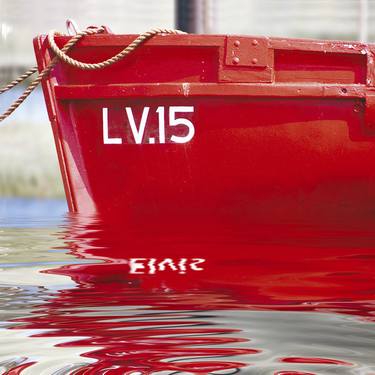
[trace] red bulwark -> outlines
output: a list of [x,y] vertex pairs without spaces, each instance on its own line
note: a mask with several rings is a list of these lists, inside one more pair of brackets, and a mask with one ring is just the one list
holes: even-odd
[[[282,223],[356,225],[375,224],[375,101],[373,67],[373,46],[352,42],[285,39],[259,37],[183,35],[157,35],[121,61],[101,70],[83,71],[59,62],[43,85],[49,116],[53,128],[60,165],[70,210],[84,213],[97,212],[136,221],[183,218],[186,223],[207,217],[223,222],[240,223]],[[97,62],[112,56],[129,44],[137,36],[104,34],[84,37],[68,54],[84,62]],[[39,70],[43,69],[53,57],[46,36],[39,36],[34,41]],[[60,49],[70,37],[55,37]]]

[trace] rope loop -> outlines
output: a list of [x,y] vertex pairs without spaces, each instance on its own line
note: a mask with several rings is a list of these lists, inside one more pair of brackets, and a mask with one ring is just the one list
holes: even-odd
[[[120,52],[114,56],[106,60],[96,63],[86,63],[73,59],[66,54],[83,36],[102,33],[106,30],[104,26],[97,27],[91,26],[82,31],[78,31],[76,24],[75,27],[78,32],[70,38],[61,50],[57,45],[54,39],[56,35],[63,35],[55,30],[51,30],[48,34],[48,40],[51,48],[56,55],[47,66],[40,72],[38,76],[27,88],[19,98],[12,103],[4,113],[0,115],[0,123],[11,115],[25,100],[39,84],[44,79],[48,76],[53,68],[59,60],[73,67],[84,70],[93,70],[102,69],[111,65],[119,61],[130,54],[142,44],[153,37],[158,34],[186,34],[179,30],[160,28],[156,28],[141,34],[131,43]],[[38,67],[34,67],[23,74],[11,82],[7,85],[0,89],[0,95],[23,81],[30,76],[38,71]]]
[[[141,34],[130,44],[120,52],[114,56],[106,60],[96,63],[85,63],[74,59],[68,56],[64,51],[59,49],[54,39],[55,32],[53,30],[48,34],[48,38],[51,48],[55,54],[59,59],[63,61],[67,64],[83,70],[91,70],[102,69],[111,65],[119,61],[125,57],[133,52],[138,46],[142,44],[149,39],[158,34],[182,34],[183,32],[178,30],[170,29],[166,29],[156,28]],[[95,31],[90,30],[89,28],[84,31],[74,36],[80,38],[82,34],[86,35],[95,33]],[[100,32],[104,31],[104,29],[98,28],[96,32]]]

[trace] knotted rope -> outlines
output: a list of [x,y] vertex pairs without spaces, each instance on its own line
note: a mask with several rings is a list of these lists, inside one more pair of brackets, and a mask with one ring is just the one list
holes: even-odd
[[[39,74],[37,78],[31,83],[19,98],[12,103],[4,113],[0,115],[0,122],[1,122],[11,115],[25,100],[39,84],[43,79],[47,77],[53,68],[57,63],[60,60],[67,64],[83,70],[91,70],[102,69],[115,63],[132,53],[142,44],[157,34],[185,34],[182,31],[171,29],[156,28],[141,34],[130,44],[117,54],[109,59],[96,63],[86,63],[73,59],[66,54],[80,39],[87,35],[97,34],[105,31],[105,29],[102,25],[101,27],[90,27],[85,30],[79,32],[75,35],[60,49],[55,42],[54,37],[61,34],[53,30],[49,32],[48,37],[50,46],[56,56],[51,61]],[[36,66],[23,74],[19,77],[0,89],[0,94],[1,94],[9,90],[39,70]]]

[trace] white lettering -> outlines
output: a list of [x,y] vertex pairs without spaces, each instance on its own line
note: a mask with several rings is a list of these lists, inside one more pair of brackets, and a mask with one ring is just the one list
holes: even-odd
[[164,144],[165,142],[165,118],[164,120],[165,111],[163,106],[159,106],[156,111],[158,113],[159,123],[159,143]]
[[186,272],[186,265],[187,259],[185,258],[183,258],[179,261],[178,266],[180,270],[179,274],[185,274]]
[[155,258],[151,258],[148,263],[149,270],[149,274],[155,274],[156,270],[155,264],[156,260]]
[[177,143],[186,143],[190,141],[193,137],[195,133],[194,125],[190,120],[183,118],[176,118],[176,113],[185,112],[194,112],[194,107],[190,106],[171,106],[169,110],[169,126],[186,126],[188,129],[188,133],[184,136],[178,136],[172,135],[171,141]]
[[129,265],[130,271],[129,269],[130,274],[147,274],[152,275],[158,272],[168,271],[177,272],[180,274],[186,274],[189,270],[194,271],[201,271],[205,270],[201,267],[198,267],[198,264],[202,264],[206,260],[201,258],[191,258],[193,259],[183,258],[176,259],[168,258],[161,259],[151,258],[130,258],[127,262]]
[[[153,144],[175,143],[182,144],[191,141],[195,134],[195,129],[192,121],[183,117],[177,117],[178,114],[183,113],[194,113],[194,106],[172,106],[168,107],[169,117],[169,123],[166,128],[165,113],[167,108],[163,106],[158,106],[156,110],[158,126],[158,137],[151,136],[147,139],[144,139],[145,131],[149,120],[152,126],[157,127],[153,123],[153,116],[150,116],[150,107],[144,107],[142,111],[141,118],[138,126],[134,117],[133,109],[130,107],[125,107],[126,114],[129,126],[133,136],[135,144],[140,144],[144,143]],[[104,144],[122,144],[124,138],[109,137],[108,108],[102,108],[103,136],[103,140]],[[177,134],[183,133],[183,135],[170,134],[174,131],[170,129],[178,127],[179,131]],[[152,129],[150,134],[154,134],[157,129]]]
[[170,266],[168,267],[174,271],[177,271],[177,268],[174,263],[172,259],[168,258],[167,258],[160,262],[159,263],[159,269],[160,271],[164,271],[165,270],[167,265]]
[[193,261],[190,264],[190,268],[195,271],[203,271],[203,268],[199,267],[197,267],[197,265],[202,263],[206,261],[204,260],[206,259],[196,258],[191,260]]
[[144,264],[139,262],[147,260],[144,258],[132,258],[129,260],[130,272],[132,274],[144,274],[144,271],[137,271],[139,270],[143,270],[146,268]]
[[108,121],[108,108],[104,108],[102,109],[103,129],[103,138],[104,144],[122,144],[122,139],[120,138],[109,138]]
[[137,128],[133,114],[132,110],[130,107],[126,107],[126,111],[131,129],[135,140],[136,144],[141,144],[143,138],[145,127],[149,112],[150,107],[144,107],[143,112],[142,110],[141,122],[140,120],[139,131]]

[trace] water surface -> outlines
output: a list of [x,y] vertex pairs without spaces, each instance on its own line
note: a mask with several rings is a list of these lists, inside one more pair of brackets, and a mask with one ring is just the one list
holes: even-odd
[[97,217],[83,217],[67,214],[64,201],[4,200],[0,201],[0,367],[3,374],[259,374],[375,374],[375,249],[375,231],[362,228],[317,228],[296,226],[232,228],[218,225],[207,227],[202,223],[190,228],[172,223],[145,223],[141,226]]

